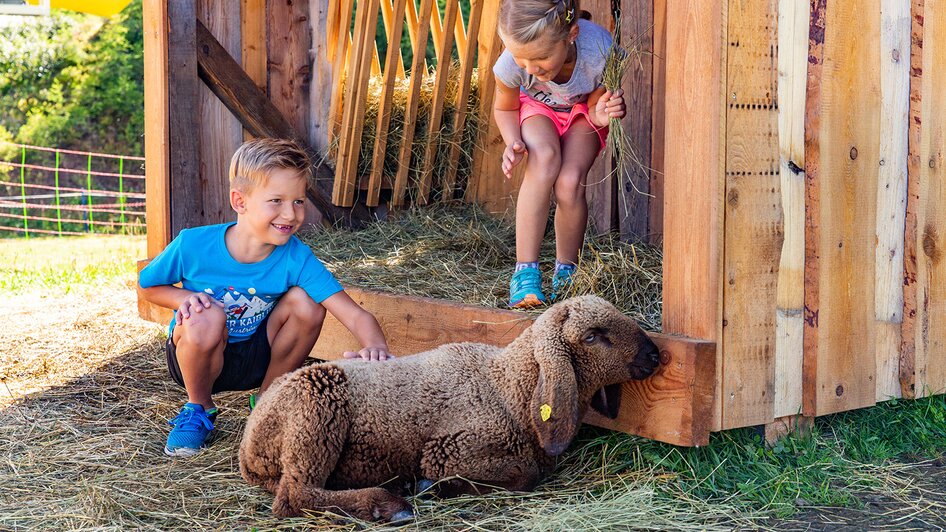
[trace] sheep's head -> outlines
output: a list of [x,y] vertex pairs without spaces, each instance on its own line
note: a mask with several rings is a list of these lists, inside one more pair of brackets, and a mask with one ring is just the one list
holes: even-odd
[[659,351],[634,320],[625,316],[608,302],[596,296],[581,296],[555,304],[538,318],[531,328],[534,355],[539,367],[539,378],[530,404],[531,418],[543,449],[553,457],[564,451],[576,434],[582,416],[589,405],[610,418],[616,417],[620,403],[620,383],[632,379],[642,379],[652,375],[659,363]]

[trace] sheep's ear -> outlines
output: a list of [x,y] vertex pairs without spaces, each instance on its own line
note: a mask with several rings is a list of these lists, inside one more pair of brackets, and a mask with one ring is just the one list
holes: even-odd
[[568,316],[568,309],[560,305],[550,309],[534,323],[532,333],[534,342],[533,353],[539,368],[538,381],[531,400],[530,409],[531,419],[542,447],[550,456],[557,456],[565,450],[575,436],[579,425],[578,412],[577,381],[571,361],[571,357],[562,333],[562,327]]

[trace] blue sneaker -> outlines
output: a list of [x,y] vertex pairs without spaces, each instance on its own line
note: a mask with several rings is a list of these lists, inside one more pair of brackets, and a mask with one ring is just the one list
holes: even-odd
[[510,307],[523,309],[535,307],[546,303],[546,298],[541,289],[541,274],[538,268],[530,268],[524,268],[514,273],[510,282]]
[[213,429],[217,413],[216,407],[206,412],[201,404],[185,403],[177,417],[168,422],[173,428],[169,434],[164,452],[168,455],[177,457],[190,456],[196,454],[202,450],[208,436]]
[[562,267],[555,272],[552,278],[552,290],[550,297],[552,301],[556,301],[565,294],[572,282],[572,279],[577,269],[576,267]]

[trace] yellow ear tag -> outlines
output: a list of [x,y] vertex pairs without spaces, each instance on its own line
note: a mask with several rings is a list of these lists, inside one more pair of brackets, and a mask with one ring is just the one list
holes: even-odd
[[549,420],[551,416],[551,406],[547,404],[542,404],[540,408],[540,415],[541,419],[545,422]]

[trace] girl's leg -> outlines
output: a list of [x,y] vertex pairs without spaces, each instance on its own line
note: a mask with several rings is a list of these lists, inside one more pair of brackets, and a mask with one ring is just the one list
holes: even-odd
[[597,156],[600,144],[599,137],[589,122],[582,116],[575,121],[562,138],[562,159],[560,171],[554,186],[554,190],[557,206],[555,216],[556,254],[557,260],[562,263],[577,263],[587,223],[588,211],[585,195],[585,185],[588,172]]
[[526,119],[521,126],[521,132],[528,151],[524,178],[519,191],[516,209],[516,248],[517,262],[534,262],[538,260],[538,256],[548,217],[550,196],[555,181],[559,174],[561,159],[560,139],[554,125],[548,117],[537,115]]

